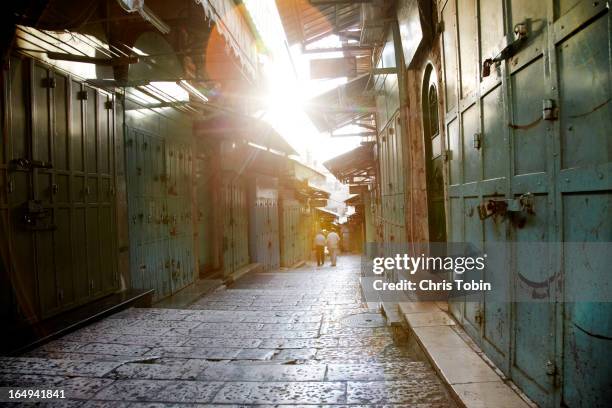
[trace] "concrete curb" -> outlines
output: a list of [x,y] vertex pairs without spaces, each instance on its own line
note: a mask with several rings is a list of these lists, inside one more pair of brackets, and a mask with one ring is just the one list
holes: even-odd
[[468,337],[456,323],[448,312],[446,303],[441,302],[399,302],[398,310],[419,345],[454,397],[459,406],[471,408],[486,408],[490,407],[521,408],[538,407],[524,395],[517,392],[516,386],[501,375],[501,373],[474,343],[466,341]]
[[248,273],[260,271],[262,269],[262,265],[259,263],[251,263],[241,268],[229,275],[223,280],[223,285],[228,286],[232,284]]

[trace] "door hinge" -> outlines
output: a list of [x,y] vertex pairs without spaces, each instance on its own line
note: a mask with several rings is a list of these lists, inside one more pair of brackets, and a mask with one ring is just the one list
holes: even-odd
[[453,151],[451,150],[446,150],[443,155],[444,161],[447,162],[451,160],[453,160]]
[[482,137],[481,133],[475,133],[473,136],[473,148],[478,150],[479,149],[481,148],[482,142]]
[[114,107],[114,101],[112,100],[107,100],[104,105],[106,110],[112,110]]
[[553,121],[558,119],[558,117],[557,113],[558,109],[555,107],[555,103],[554,100],[550,99],[544,99],[543,102],[542,119],[548,121]]
[[88,99],[88,95],[87,91],[81,90],[83,91],[78,91],[76,95],[78,100],[86,100]]

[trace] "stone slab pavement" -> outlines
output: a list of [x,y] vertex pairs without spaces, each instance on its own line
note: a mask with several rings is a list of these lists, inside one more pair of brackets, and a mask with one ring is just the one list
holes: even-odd
[[366,406],[453,407],[454,403],[427,361],[391,332],[378,310],[368,310],[362,301],[359,288],[360,260],[359,256],[341,256],[336,268],[307,265],[299,269],[247,275],[233,285],[208,294],[186,309],[132,308],[99,321],[18,357],[0,357],[0,386],[64,389],[67,398],[62,401],[48,401],[42,406],[93,407],[223,406],[266,405]]

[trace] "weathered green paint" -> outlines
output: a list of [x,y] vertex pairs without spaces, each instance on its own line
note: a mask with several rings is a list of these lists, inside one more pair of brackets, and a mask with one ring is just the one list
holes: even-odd
[[[106,103],[113,101],[113,97],[90,87],[37,61],[20,57],[12,57],[4,75],[7,92],[5,103],[7,112],[5,129],[10,130],[6,150],[7,161],[22,159],[49,163],[49,168],[20,168],[14,165],[7,173],[11,191],[7,195],[10,212],[10,231],[7,237],[11,243],[10,279],[20,317],[28,321],[42,319],[108,294],[118,288],[116,235],[115,174],[115,111],[113,106]],[[33,223],[24,223],[28,202],[43,209],[40,218],[32,212]]]
[[[373,213],[376,229],[377,241],[381,244],[391,244],[382,247],[385,255],[392,256],[392,245],[406,242],[404,205],[405,201],[404,166],[402,131],[400,120],[400,101],[399,78],[401,71],[396,73],[374,76],[374,87],[376,91],[377,123],[379,130],[376,147],[379,166],[377,170],[378,189],[375,193],[376,203],[376,208]],[[401,47],[395,42],[399,34],[390,28],[380,58],[377,64],[377,68],[397,68],[401,61]]]
[[216,250],[215,227],[216,223],[215,216],[215,207],[214,202],[217,192],[213,191],[216,185],[216,174],[211,167],[212,149],[207,149],[200,146],[200,151],[203,152],[196,160],[196,173],[195,188],[197,192],[197,200],[196,219],[199,245],[198,252],[198,269],[200,274],[210,272],[220,267],[217,258]]
[[[440,11],[445,29],[443,36],[446,103],[445,131],[449,162],[447,166],[449,241],[471,243],[493,256],[481,277],[504,289],[512,302],[500,302],[498,297],[488,294],[451,303],[451,311],[492,360],[529,396],[542,406],[605,407],[612,398],[609,381],[612,363],[608,350],[612,333],[610,303],[599,303],[610,280],[606,259],[610,257],[606,250],[590,251],[587,245],[598,242],[609,243],[612,237],[612,185],[610,181],[611,76],[610,15],[604,2],[549,0],[545,1],[513,0],[498,2],[449,0],[441,4]],[[535,214],[527,216],[525,226],[502,217],[479,220],[476,206],[489,199],[513,199],[529,193],[534,195]],[[504,33],[500,28],[505,26],[508,38],[513,39],[513,28],[520,23],[526,23],[528,38],[517,54],[493,69],[490,77],[482,78],[474,63],[497,55]],[[542,120],[544,100],[554,101],[556,120]],[[480,135],[481,145],[474,144],[474,134]],[[571,242],[589,243],[579,247]]]
[[276,178],[262,175],[255,175],[249,182],[249,199],[250,215],[249,236],[250,252],[252,261],[262,264],[264,270],[272,270],[278,268],[280,264],[279,219],[278,181]]
[[224,220],[223,225],[223,264],[224,274],[228,275],[249,263],[249,224],[248,211],[247,190],[246,183],[243,177],[239,176],[234,171],[226,171],[223,175],[223,179],[221,189],[221,194],[223,205]]
[[279,208],[280,234],[280,266],[289,267],[300,261],[309,260],[311,252],[313,235],[312,230],[314,226],[311,218],[306,212],[306,205],[294,198],[282,198]]
[[189,118],[174,111],[168,111],[164,114],[151,111],[130,110],[125,112],[126,128],[126,140],[128,217],[130,228],[130,268],[133,288],[155,289],[154,299],[160,299],[174,293],[194,281],[195,273],[192,206],[193,194],[193,165],[191,133],[191,122]]

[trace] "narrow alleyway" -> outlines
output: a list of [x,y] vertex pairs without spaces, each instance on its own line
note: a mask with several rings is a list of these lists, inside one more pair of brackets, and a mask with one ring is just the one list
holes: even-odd
[[359,281],[360,257],[342,256],[338,268],[306,266],[296,270],[248,275],[228,289],[220,289],[202,298],[186,310],[170,309],[128,309],[16,358],[1,358],[1,386],[40,386],[64,389],[71,405],[98,406],[138,406],[141,402],[239,404],[405,404],[411,407],[440,407],[453,406],[443,386],[427,362],[408,346],[404,336],[393,334],[378,311],[368,309],[360,302]]

